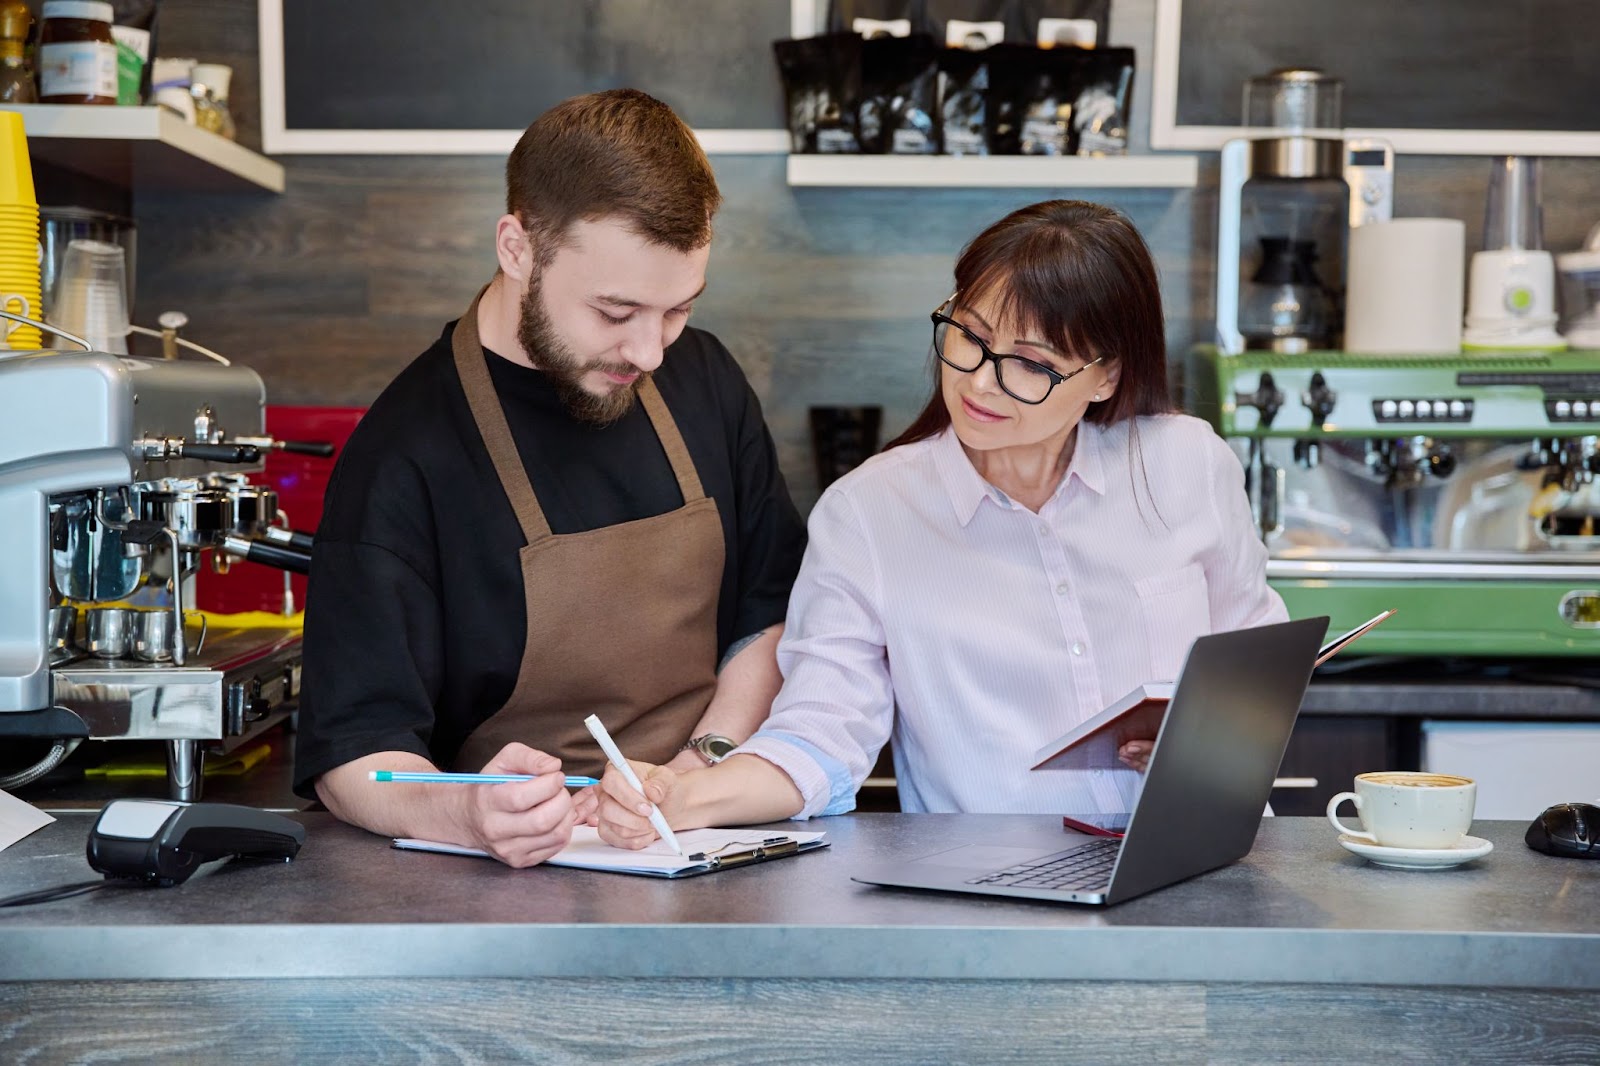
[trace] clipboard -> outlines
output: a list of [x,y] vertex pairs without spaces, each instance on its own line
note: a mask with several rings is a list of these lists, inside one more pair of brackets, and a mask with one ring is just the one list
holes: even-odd
[[[774,831],[760,828],[687,830],[676,834],[687,854],[682,858],[659,840],[639,852],[616,848],[604,843],[593,826],[577,826],[568,847],[545,861],[542,865],[671,879],[681,879],[798,855],[830,846],[825,832],[803,833]],[[483,850],[412,838],[395,838],[393,848],[488,858]]]
[[[1130,769],[1116,755],[1123,744],[1133,740],[1153,740],[1158,733],[1175,686],[1175,682],[1153,682],[1140,686],[1064,735],[1038,749],[1033,758],[1032,770]],[[1319,666],[1397,612],[1390,608],[1320,647],[1314,666]]]

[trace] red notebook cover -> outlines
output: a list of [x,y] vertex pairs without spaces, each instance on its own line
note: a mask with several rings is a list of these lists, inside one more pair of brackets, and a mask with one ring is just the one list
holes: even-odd
[[[1076,770],[1093,769],[1128,769],[1127,765],[1117,758],[1117,752],[1123,744],[1135,740],[1153,741],[1159,732],[1166,708],[1175,686],[1175,682],[1152,682],[1138,687],[1061,737],[1040,748],[1034,755],[1032,769]],[[1322,646],[1315,665],[1321,664],[1395,613],[1392,609],[1384,612]]]

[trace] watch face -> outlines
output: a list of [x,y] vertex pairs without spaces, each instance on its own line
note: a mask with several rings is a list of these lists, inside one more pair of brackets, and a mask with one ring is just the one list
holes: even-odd
[[718,762],[725,758],[736,748],[737,744],[727,738],[714,735],[709,735],[697,741],[697,747],[706,757],[714,762]]

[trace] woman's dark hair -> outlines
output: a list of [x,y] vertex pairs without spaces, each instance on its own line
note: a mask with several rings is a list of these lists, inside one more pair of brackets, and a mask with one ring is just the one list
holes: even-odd
[[[1167,383],[1165,333],[1158,279],[1148,247],[1132,223],[1121,212],[1086,201],[1052,200],[1021,208],[983,231],[964,248],[955,266],[957,306],[970,305],[994,294],[1000,297],[1000,314],[1059,350],[1086,361],[1098,358],[1121,365],[1118,386],[1109,399],[1091,404],[1084,417],[1089,422],[1107,425],[1137,416],[1173,411]],[[952,423],[940,389],[940,361],[932,359],[934,382],[932,397],[907,430],[885,447],[891,448],[936,436]]]

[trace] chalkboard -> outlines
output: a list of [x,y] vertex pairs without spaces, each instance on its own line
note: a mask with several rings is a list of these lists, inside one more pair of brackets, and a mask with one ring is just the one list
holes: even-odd
[[1316,67],[1343,79],[1343,126],[1362,130],[1395,131],[1396,148],[1415,151],[1513,152],[1533,145],[1535,154],[1600,154],[1600,3],[1595,0],[1158,0],[1158,46],[1152,140],[1158,147],[1212,147],[1228,134],[1202,135],[1197,129],[1223,130],[1241,125],[1243,84],[1250,78],[1288,65]]
[[[696,130],[770,131],[776,142],[785,114],[770,42],[791,35],[791,0],[336,0],[278,0],[262,5],[264,119],[270,109],[274,73],[281,77],[281,132],[318,134],[421,131],[521,131],[537,114],[566,97],[608,88],[635,87],[666,101]],[[267,49],[281,49],[281,64],[276,67]],[[279,27],[267,25],[276,8]]]

